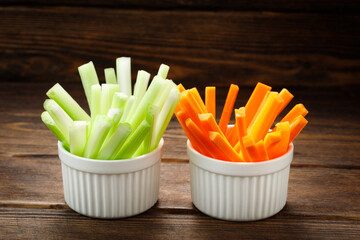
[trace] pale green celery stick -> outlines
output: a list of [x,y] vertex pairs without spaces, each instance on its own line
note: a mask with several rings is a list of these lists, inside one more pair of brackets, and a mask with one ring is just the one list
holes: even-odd
[[155,128],[151,139],[151,146],[150,151],[154,150],[156,148],[170,121],[174,111],[180,99],[181,95],[179,90],[175,87],[174,86],[171,90],[167,100],[166,101],[159,115],[155,124]]
[[141,145],[132,157],[136,157],[150,152],[151,144],[151,139],[152,133],[154,129],[154,124],[156,121],[160,111],[158,107],[155,105],[150,105],[147,111],[146,117],[146,121],[150,124],[150,128],[149,133],[144,139]]
[[97,159],[106,160],[114,160],[117,153],[121,148],[124,143],[132,131],[130,124],[126,123],[120,123],[117,127],[116,129],[107,142],[104,143],[98,155],[97,154]]
[[109,130],[112,126],[113,122],[108,116],[104,115],[98,115],[95,120],[92,126],[91,127],[90,133],[87,141],[83,155],[84,157],[89,158],[95,158],[97,155]]
[[105,139],[103,144],[106,144],[108,140],[109,140],[111,136],[116,130],[119,124],[119,122],[123,113],[123,109],[117,108],[112,108],[108,110],[107,116],[110,117],[113,121],[113,125],[109,131]]
[[132,156],[139,147],[146,136],[149,132],[150,128],[150,124],[144,119],[141,123],[131,134],[127,139],[117,154],[116,153],[115,159],[127,159],[132,157]]
[[119,85],[117,84],[108,84],[109,86],[109,110],[111,107],[112,103],[114,94],[117,92],[119,92]]
[[144,95],[148,86],[150,75],[148,72],[141,70],[139,71],[138,72],[137,77],[134,89],[134,98],[135,96],[134,102],[132,105],[131,109],[127,115],[126,121],[128,121],[131,115],[132,116],[134,114],[136,109]]
[[66,141],[66,137],[65,136],[58,127],[55,122],[47,111],[45,111],[41,114],[41,118],[42,120],[45,124],[57,138],[60,142],[62,142],[64,146],[66,146],[67,149],[69,149],[69,142]]
[[154,100],[158,94],[161,94],[160,90],[162,89],[163,85],[165,85],[165,81],[160,77],[159,76],[155,76],[150,85],[144,96],[137,107],[135,112],[130,118],[128,122],[130,123],[133,129],[136,129],[143,120],[145,119],[146,111],[149,105],[152,105]]
[[122,117],[120,121],[123,122],[125,122],[127,117],[132,105],[133,105],[134,100],[134,96],[130,96],[128,99],[126,104],[124,108],[124,112]]
[[82,156],[86,143],[87,138],[87,134],[88,122],[86,121],[74,121],[72,125],[70,126],[69,130],[70,150],[71,153],[78,156]]
[[92,102],[90,106],[91,116],[91,122],[93,123],[96,118],[96,116],[100,114],[101,112],[101,86],[99,85],[93,85],[91,88],[91,102]]
[[114,68],[107,68],[105,69],[104,70],[105,80],[107,84],[117,84],[116,76]]
[[131,58],[129,57],[121,57],[116,59],[116,67],[117,83],[119,84],[120,88],[120,92],[122,92],[128,95],[128,96],[132,95],[131,80]]
[[167,77],[167,73],[168,75],[169,69],[171,67],[167,66],[169,65],[161,64],[158,71],[157,75],[163,78],[164,79],[168,78]]
[[98,85],[99,85],[99,81],[97,75],[94,65],[92,61],[90,61],[90,62],[79,67],[78,68],[78,69],[82,83],[85,93],[89,106],[90,109],[91,101],[91,86],[95,84]]
[[57,83],[46,93],[49,98],[52,99],[57,102],[74,121],[81,121],[81,120],[85,121],[89,121],[90,117],[80,106],[67,92],[59,83]]
[[162,108],[169,95],[172,88],[171,82],[173,81],[169,80],[164,80],[165,82],[165,84],[160,91],[161,94],[159,94],[157,95],[155,100],[154,101],[154,105],[157,105],[161,111]]
[[113,97],[112,104],[111,103],[111,108],[117,108],[124,109],[126,103],[128,99],[128,95],[125,94],[120,92],[116,92]]
[[65,138],[66,142],[69,142],[69,127],[73,124],[73,120],[70,117],[54,100],[50,99],[46,99],[44,103],[44,109],[49,113],[51,117],[54,121],[56,125],[63,134]]
[[102,84],[101,87],[102,88],[101,95],[101,114],[107,114],[108,111],[111,105],[110,104],[110,88],[109,84]]

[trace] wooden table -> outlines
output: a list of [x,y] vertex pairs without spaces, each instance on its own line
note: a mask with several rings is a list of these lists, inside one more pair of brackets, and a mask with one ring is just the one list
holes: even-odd
[[[0,239],[26,238],[37,239],[83,239],[94,238],[105,239],[128,238],[163,239],[224,238],[270,238],[275,239],[314,238],[319,239],[334,238],[343,239],[358,238],[360,234],[360,82],[359,5],[353,1],[309,1],[308,5],[300,1],[288,1],[271,0],[253,3],[241,1],[160,1],[150,4],[146,1],[107,1],[100,3],[96,1],[72,1],[51,1],[33,0],[28,2],[8,0],[0,6]],[[151,210],[134,217],[116,220],[101,220],[89,218],[75,213],[64,202],[60,162],[57,156],[56,139],[40,120],[45,93],[55,82],[60,82],[82,106],[87,106],[76,67],[93,59],[102,79],[102,68],[115,65],[115,57],[131,55],[133,77],[139,68],[154,73],[163,61],[171,66],[169,77],[188,88],[196,86],[204,97],[204,85],[218,86],[218,117],[230,83],[236,83],[241,87],[236,107],[244,105],[257,81],[261,81],[272,86],[278,91],[285,86],[296,96],[290,106],[302,102],[309,110],[308,125],[294,142],[295,150],[290,175],[287,204],[280,213],[268,219],[254,222],[232,222],[217,220],[202,214],[192,205],[189,178],[189,164],[185,146],[186,138],[176,119],[172,119],[164,135],[165,149],[162,161],[159,200]]]

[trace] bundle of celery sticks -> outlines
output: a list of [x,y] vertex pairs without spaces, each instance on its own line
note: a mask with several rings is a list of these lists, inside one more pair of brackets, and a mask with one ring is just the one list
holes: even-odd
[[178,103],[181,96],[176,84],[172,80],[166,79],[169,69],[167,65],[161,64],[158,73],[153,79],[148,87],[150,76],[148,72],[142,70],[138,71],[133,93],[131,82],[131,59],[127,57],[122,57],[116,59],[116,74],[114,68],[108,68],[104,70],[106,83],[100,84],[93,62],[82,65],[78,69],[91,114],[89,116],[58,82],[47,93],[48,98],[44,103],[44,111],[41,116],[42,120],[68,151],[75,155],[87,158],[104,160],[127,159],[146,154],[156,149]]

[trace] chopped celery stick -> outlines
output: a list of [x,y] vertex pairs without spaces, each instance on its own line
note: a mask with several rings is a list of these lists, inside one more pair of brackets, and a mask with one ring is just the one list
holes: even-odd
[[70,150],[71,153],[78,156],[82,156],[86,144],[87,134],[87,128],[88,122],[86,121],[74,121],[72,125],[70,126],[69,130]]
[[132,157],[136,157],[150,152],[151,144],[151,139],[152,133],[154,129],[154,124],[156,121],[159,114],[159,108],[155,105],[150,105],[147,111],[146,117],[146,121],[150,124],[150,128],[149,133],[144,139],[141,145]]
[[131,82],[131,58],[129,57],[121,57],[116,59],[116,66],[117,84],[118,82],[120,88],[120,92],[122,92],[128,95],[128,96],[132,95]]
[[156,148],[170,121],[174,111],[180,99],[181,95],[179,90],[175,87],[174,86],[171,90],[169,95],[155,123],[155,128],[152,137],[151,142],[151,146],[150,151],[154,150]]
[[119,124],[119,122],[123,113],[123,109],[117,108],[112,108],[108,110],[107,116],[113,120],[113,125],[109,131],[103,143],[104,144],[108,141],[111,136],[116,130]]
[[169,95],[173,85],[171,84],[172,82],[171,80],[167,80],[166,79],[165,84],[161,90],[160,89],[161,94],[158,94],[155,100],[154,99],[154,104],[158,106],[160,110],[160,112],[162,108]]
[[147,72],[142,70],[141,69],[138,73],[134,89],[134,95],[135,99],[130,110],[129,114],[127,114],[127,119],[125,120],[129,120],[129,116],[132,116],[134,113],[136,109],[136,108],[139,104],[145,93],[149,82],[150,76],[151,75]]
[[67,92],[59,83],[57,83],[45,94],[51,99],[52,99],[57,102],[74,121],[79,120],[89,121],[90,117],[80,106]]
[[65,138],[66,142],[69,142],[69,127],[73,124],[73,120],[70,117],[54,100],[50,99],[46,99],[44,103],[44,109],[49,112],[49,113],[51,117],[54,121],[56,125],[63,134]]
[[125,94],[120,92],[116,92],[113,97],[112,104],[111,103],[111,108],[118,108],[122,109],[124,108],[126,103],[128,99],[128,95]]
[[114,68],[107,68],[105,69],[104,70],[105,80],[107,84],[117,84],[116,76]]
[[69,144],[66,140],[65,136],[60,130],[57,126],[55,122],[51,117],[49,113],[46,111],[45,111],[41,114],[41,118],[42,120],[45,124],[57,138],[60,142],[62,142],[65,147],[66,145],[66,148],[69,148]]
[[95,120],[92,126],[91,127],[90,133],[87,141],[83,155],[84,157],[89,158],[95,158],[98,153],[107,134],[113,123],[112,119],[105,115],[98,115]]
[[153,104],[153,102],[157,95],[162,93],[160,91],[165,83],[165,82],[161,77],[157,76],[155,76],[150,85],[144,96],[137,107],[135,113],[131,116],[130,117],[128,122],[130,123],[133,129],[136,129],[143,120],[145,119],[146,111],[149,105]]
[[119,92],[119,85],[117,84],[108,84],[109,86],[109,108],[111,108],[113,97],[116,92]]
[[107,160],[111,160],[115,159],[115,156],[120,149],[132,131],[130,124],[126,123],[120,123],[115,131],[111,136],[108,141],[104,143],[98,155],[97,154],[97,159]]
[[168,78],[167,77],[167,75],[169,71],[169,66],[164,64],[161,64],[158,71],[157,75],[163,78],[164,79]]
[[132,105],[133,105],[134,100],[134,96],[130,96],[128,99],[126,104],[124,108],[124,112],[122,118],[121,117],[121,122],[125,122],[127,117]]
[[101,87],[102,88],[101,95],[101,114],[106,114],[108,111],[111,105],[110,104],[110,88],[109,84],[102,84]]
[[94,119],[95,121],[96,116],[100,114],[101,110],[101,86],[99,85],[92,85],[91,90],[91,101],[92,103],[90,104],[91,118],[91,122],[93,123]]
[[90,61],[90,62],[79,67],[78,68],[78,69],[82,83],[85,93],[89,106],[90,108],[91,102],[91,86],[97,84],[95,85],[99,85],[99,81],[97,75],[94,65],[92,61]]
[[117,154],[116,153],[115,159],[127,159],[132,157],[132,156],[139,147],[146,136],[149,132],[150,128],[150,124],[144,119],[141,123],[131,134],[127,139]]

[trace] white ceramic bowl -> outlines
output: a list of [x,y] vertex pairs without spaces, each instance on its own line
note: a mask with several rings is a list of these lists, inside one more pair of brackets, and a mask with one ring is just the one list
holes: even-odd
[[202,212],[210,216],[224,220],[241,221],[252,221],[267,218],[279,212],[285,206],[287,194],[290,164],[293,158],[293,145],[291,142],[288,152],[284,155],[278,158],[268,161],[252,163],[232,162],[222,161],[207,157],[194,150],[189,141],[187,141],[187,150],[190,161],[191,189],[191,193],[193,204]]
[[61,161],[64,191],[64,197],[66,202],[70,208],[79,213],[87,216],[99,218],[120,218],[133,216],[141,213],[151,208],[158,201],[160,170],[160,165],[164,142],[161,138],[158,148],[150,153],[132,159],[122,160],[96,160],[79,157],[72,154],[65,150],[60,142],[58,144],[58,153]]

